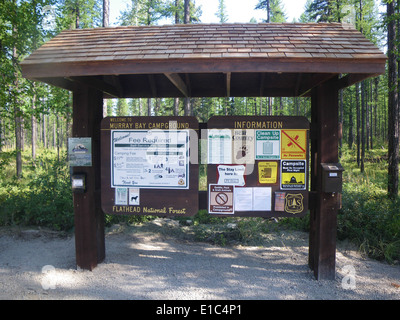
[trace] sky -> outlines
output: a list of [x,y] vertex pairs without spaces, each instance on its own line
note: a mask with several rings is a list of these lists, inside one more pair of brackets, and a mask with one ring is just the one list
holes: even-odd
[[[228,23],[244,22],[249,22],[254,17],[259,22],[266,18],[265,15],[265,11],[261,10],[256,10],[254,9],[259,0],[225,0],[228,18]],[[195,0],[196,5],[202,7],[201,23],[218,23],[219,21],[215,14],[217,12],[218,4],[218,0]],[[294,18],[298,20],[300,16],[304,11],[306,0],[282,0],[287,17],[287,22],[292,22]],[[127,4],[131,2],[130,0],[110,0],[110,24],[114,25],[120,15],[120,12],[126,9]],[[170,21],[160,23],[163,24],[170,24]]]

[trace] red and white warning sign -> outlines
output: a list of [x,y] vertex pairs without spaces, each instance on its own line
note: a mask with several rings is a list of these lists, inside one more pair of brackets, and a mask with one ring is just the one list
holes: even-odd
[[209,184],[209,214],[234,214],[234,199],[233,201],[234,193],[234,186],[226,185],[217,185]]
[[307,130],[281,130],[281,159],[306,159],[307,141]]

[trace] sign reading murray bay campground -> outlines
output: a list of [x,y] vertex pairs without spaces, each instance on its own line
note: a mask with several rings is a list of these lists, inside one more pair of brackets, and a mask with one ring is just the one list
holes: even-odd
[[102,205],[103,211],[109,214],[148,215],[168,216],[185,215],[189,216],[198,213],[198,164],[189,162],[190,148],[191,144],[195,150],[198,141],[193,135],[197,135],[198,127],[197,119],[193,117],[109,117],[102,120],[101,129],[101,145],[104,146],[101,153],[102,173]]

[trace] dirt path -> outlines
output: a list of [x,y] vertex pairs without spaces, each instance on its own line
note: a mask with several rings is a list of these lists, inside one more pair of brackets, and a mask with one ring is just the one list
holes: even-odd
[[[76,270],[74,240],[72,236],[62,237],[55,233],[31,230],[18,232],[8,229],[0,229],[0,299],[169,299],[254,299],[391,299],[400,300],[400,265],[392,266],[362,257],[356,252],[339,245],[337,253],[337,276],[335,281],[316,281],[307,265],[308,253],[308,234],[297,232],[283,232],[272,234],[265,247],[231,246],[223,247],[181,239],[161,232],[162,227],[149,223],[150,228],[142,227],[134,227],[123,230],[114,229],[106,235],[106,260],[92,272]],[[350,281],[349,272],[355,272],[354,283]],[[354,284],[354,288],[344,289],[342,283],[344,278],[345,287]]]

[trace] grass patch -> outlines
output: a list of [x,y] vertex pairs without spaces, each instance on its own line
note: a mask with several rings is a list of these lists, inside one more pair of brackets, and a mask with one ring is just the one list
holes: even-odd
[[390,263],[397,263],[400,259],[400,200],[398,197],[394,202],[387,197],[387,149],[380,148],[366,152],[365,172],[361,173],[355,160],[356,156],[354,150],[344,150],[342,158],[342,163],[345,168],[342,201],[342,208],[339,212],[338,219],[338,236],[339,240],[347,239],[359,246],[360,250],[370,257],[380,260],[385,260]]

